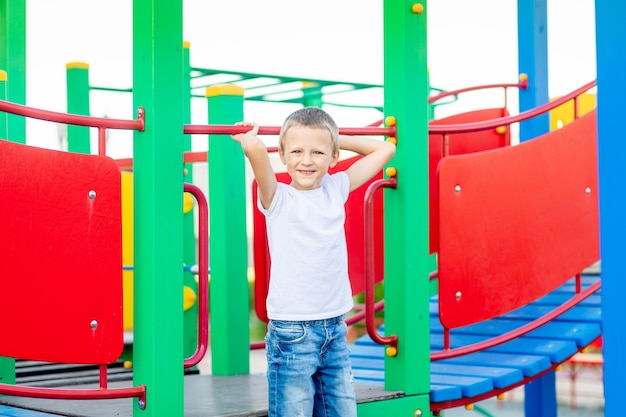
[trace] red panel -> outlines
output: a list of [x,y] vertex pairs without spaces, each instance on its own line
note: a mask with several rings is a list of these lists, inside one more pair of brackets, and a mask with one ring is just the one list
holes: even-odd
[[442,161],[439,168],[440,202],[439,301],[441,322],[448,328],[454,328],[495,317],[524,305],[554,289],[599,258],[598,225],[598,197],[595,111],[561,129],[520,145],[496,150],[447,158]]
[[[461,133],[456,133],[448,135],[447,139],[440,135],[429,135],[429,173],[430,235],[430,250],[433,254],[438,251],[439,241],[438,228],[439,216],[438,203],[439,205],[437,171],[438,163],[444,156],[464,154],[493,149],[510,145],[510,129],[507,127],[504,133],[499,133],[494,129],[475,132]],[[508,116],[507,110],[503,108],[492,108],[463,113],[441,119],[431,121],[430,125],[454,124],[484,121]]]
[[[368,187],[374,180],[382,178],[382,170],[378,175],[361,187],[351,192],[345,206],[346,212],[346,221],[345,226],[348,252],[349,272],[353,295],[364,291],[365,287],[364,200],[365,193]],[[268,289],[270,261],[265,224],[265,218],[256,206],[257,194],[256,182],[254,182],[252,199],[254,207],[253,212],[254,234],[253,238],[255,273],[255,309],[258,317],[264,321],[268,321],[265,304]],[[378,193],[375,197],[375,214],[376,282],[380,282],[383,278],[384,272],[383,217],[383,193]],[[358,156],[342,160],[330,172],[344,171],[356,160],[361,157]],[[291,182],[288,173],[277,173],[278,181],[286,183]]]
[[[123,345],[122,311],[121,190],[119,169],[114,161],[105,157],[74,154],[36,148],[0,140],[0,356],[5,356],[45,361],[77,363],[108,363],[118,359]],[[95,198],[90,198],[91,190],[95,191]]]

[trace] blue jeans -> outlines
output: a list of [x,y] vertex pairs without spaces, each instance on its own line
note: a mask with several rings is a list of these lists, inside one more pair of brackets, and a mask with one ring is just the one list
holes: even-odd
[[351,366],[346,336],[347,328],[343,315],[332,319],[305,321],[270,321],[266,338],[266,348],[268,364],[269,410],[269,417],[356,417],[356,404]]

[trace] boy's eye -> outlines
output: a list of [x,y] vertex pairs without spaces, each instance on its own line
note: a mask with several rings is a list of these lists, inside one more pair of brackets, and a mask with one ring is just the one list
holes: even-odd
[[314,151],[314,154],[318,155],[322,155],[325,154],[321,151]]

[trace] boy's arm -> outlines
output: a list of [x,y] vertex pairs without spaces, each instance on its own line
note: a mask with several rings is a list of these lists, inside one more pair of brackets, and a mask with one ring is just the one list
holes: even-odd
[[394,144],[390,142],[363,137],[358,137],[343,135],[339,135],[339,143],[341,149],[355,152],[364,156],[354,163],[345,171],[350,181],[350,191],[354,190],[368,181],[378,173],[391,159],[395,155],[396,148]]
[[259,126],[254,123],[241,122],[236,125],[243,126],[252,126],[251,130],[245,133],[232,135],[233,139],[241,144],[243,152],[250,162],[258,187],[258,195],[262,206],[267,210],[270,206],[277,188],[277,182],[275,174],[271,165],[266,146],[257,136]]

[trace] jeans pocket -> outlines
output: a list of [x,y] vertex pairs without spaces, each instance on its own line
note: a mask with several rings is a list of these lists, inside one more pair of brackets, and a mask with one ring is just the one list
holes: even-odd
[[294,323],[282,322],[272,322],[269,327],[270,335],[273,335],[275,339],[278,343],[291,344],[300,342],[305,339],[306,333],[306,327],[301,323]]

